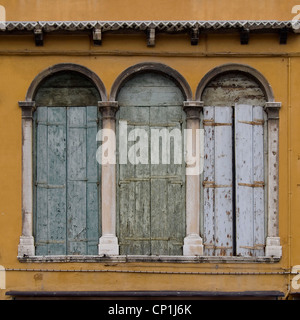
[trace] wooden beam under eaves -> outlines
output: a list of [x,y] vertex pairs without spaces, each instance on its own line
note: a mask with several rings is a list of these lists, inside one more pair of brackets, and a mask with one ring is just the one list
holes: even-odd
[[242,29],[240,32],[240,41],[241,45],[248,45],[250,36],[250,32],[249,29]]
[[149,29],[148,27],[147,34],[147,46],[150,47],[154,47],[155,45],[155,29],[154,27],[150,27]]
[[190,33],[191,39],[191,45],[198,45],[199,41],[200,32],[198,27],[191,29]]
[[93,31],[93,42],[95,46],[99,46],[102,45],[102,33],[101,28],[95,28]]
[[37,28],[35,29],[34,29],[35,45],[38,46],[43,46],[44,44],[44,39],[43,32],[41,28]]
[[289,31],[285,28],[281,29],[280,28],[279,35],[279,40],[280,44],[285,44],[283,45],[287,44],[288,32]]

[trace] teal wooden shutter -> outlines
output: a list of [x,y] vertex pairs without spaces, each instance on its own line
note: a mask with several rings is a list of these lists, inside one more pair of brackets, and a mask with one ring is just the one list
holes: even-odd
[[235,139],[236,159],[236,227],[237,254],[244,256],[254,256],[263,255],[264,241],[264,161],[264,129],[263,125],[264,119],[264,112],[262,107],[254,107],[251,105],[236,105],[236,115],[235,119],[236,135]]
[[66,141],[67,137],[66,126],[66,108],[54,108],[41,107],[36,110],[36,159],[36,179],[35,183],[36,187],[36,234],[35,238],[36,244],[36,255],[57,255],[66,253],[66,203],[67,181],[66,167],[67,163],[66,148]]
[[39,107],[36,112],[36,170],[35,211],[36,249],[37,255],[56,255],[63,254],[72,255],[97,254],[97,247],[99,236],[99,203],[100,199],[99,184],[99,169],[96,160],[96,136],[98,128],[97,107]]
[[[121,254],[152,255],[182,255],[182,247],[185,234],[185,164],[174,164],[174,154],[170,155],[171,159],[170,164],[162,164],[162,159],[156,164],[150,164],[152,147],[151,143],[153,130],[165,130],[169,133],[176,128],[181,132],[184,127],[184,114],[182,108],[183,97],[181,92],[172,81],[158,74],[147,73],[137,76],[125,84],[118,97],[120,108],[117,118],[117,122],[126,121],[129,135],[135,128],[137,136],[140,128],[145,131],[149,139],[147,147],[149,151],[148,164],[133,164],[129,163],[119,165],[118,180],[118,235]],[[128,142],[128,152],[135,145],[137,141]],[[184,148],[181,144],[181,153]],[[173,148],[173,141],[170,146]]]

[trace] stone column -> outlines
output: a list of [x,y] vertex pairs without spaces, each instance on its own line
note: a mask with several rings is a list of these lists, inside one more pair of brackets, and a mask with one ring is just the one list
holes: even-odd
[[268,189],[268,221],[267,232],[266,247],[265,256],[272,256],[278,258],[282,257],[282,248],[280,244],[279,231],[279,214],[278,216],[279,207],[278,203],[279,199],[279,167],[279,111],[281,107],[281,103],[271,102],[267,102],[265,108],[268,118]]
[[[116,155],[113,151],[113,159],[111,159],[110,163],[106,163],[102,164],[102,175],[101,180],[102,188],[102,235],[99,241],[99,255],[119,255],[119,249],[118,240],[116,236]],[[116,120],[115,116],[118,109],[118,103],[114,101],[108,102],[102,102],[98,102],[99,109],[102,114],[102,130],[112,130],[114,133],[114,141],[111,141],[113,150],[116,148],[115,134],[116,130]],[[104,141],[104,136],[102,140]]]
[[22,109],[22,233],[19,244],[18,249],[18,257],[31,256],[35,256],[35,250],[33,234],[33,172],[32,149],[32,133],[33,117],[33,113],[35,109],[35,102],[23,102],[19,102],[19,105]]
[[[203,255],[203,242],[200,236],[200,167],[197,173],[197,169],[192,175],[190,169],[195,166],[189,162],[189,154],[187,154],[186,173],[186,236],[184,240],[183,253],[184,256],[190,256]],[[203,107],[203,102],[198,102],[188,101],[184,103],[184,110],[186,113],[186,128],[192,130],[193,143],[192,148],[193,155],[196,155],[196,135],[199,134],[200,124],[200,112]],[[200,166],[200,158],[199,160],[199,165]]]

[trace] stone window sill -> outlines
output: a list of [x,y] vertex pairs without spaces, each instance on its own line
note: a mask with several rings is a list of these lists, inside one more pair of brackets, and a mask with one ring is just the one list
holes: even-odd
[[79,263],[83,262],[86,263],[115,263],[138,262],[147,262],[170,263],[275,263],[280,261],[280,258],[274,257],[252,257],[224,256],[220,257],[202,256],[155,256],[133,255],[125,256],[127,255],[111,256],[97,256],[99,255],[92,256],[82,255],[84,256],[75,255],[71,256],[61,255],[53,255],[51,256],[30,256],[18,257],[18,260],[23,263],[72,263],[70,262]]

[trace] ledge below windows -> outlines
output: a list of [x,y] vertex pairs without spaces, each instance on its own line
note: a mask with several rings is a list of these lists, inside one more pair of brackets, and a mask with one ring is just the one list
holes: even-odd
[[280,261],[280,258],[270,257],[259,257],[217,256],[150,256],[140,255],[100,256],[96,255],[90,256],[85,255],[81,256],[72,255],[74,256],[60,255],[55,255],[51,256],[32,256],[18,257],[19,262],[28,263],[61,263],[70,262],[79,263],[83,262],[88,263],[115,263],[138,262],[147,262],[170,263],[275,263]]

